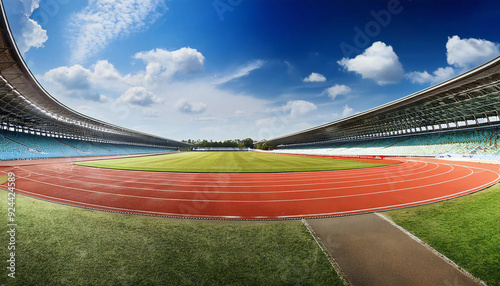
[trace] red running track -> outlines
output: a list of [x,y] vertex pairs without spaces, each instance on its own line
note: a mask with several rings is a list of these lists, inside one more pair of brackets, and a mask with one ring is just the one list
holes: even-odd
[[134,171],[103,169],[79,166],[55,160],[49,160],[41,164],[10,167],[0,167],[0,173],[14,172],[16,176],[16,192],[50,201],[87,208],[128,213],[178,217],[226,219],[281,219],[307,217],[335,216],[379,211],[430,203],[468,194],[485,188],[500,181],[499,166],[495,165],[427,159],[400,159],[400,164],[364,169],[332,171],[288,173],[232,173],[175,173]]

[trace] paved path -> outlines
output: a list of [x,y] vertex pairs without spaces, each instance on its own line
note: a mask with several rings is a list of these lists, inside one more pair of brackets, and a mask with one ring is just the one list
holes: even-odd
[[352,216],[318,219],[308,219],[307,221],[321,241],[332,255],[353,285],[435,285],[481,285],[456,269],[440,257],[376,214],[365,214]]

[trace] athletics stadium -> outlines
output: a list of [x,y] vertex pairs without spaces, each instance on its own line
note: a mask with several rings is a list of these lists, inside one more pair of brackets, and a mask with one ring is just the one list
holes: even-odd
[[[15,258],[3,245],[2,260],[14,259],[3,263],[2,283],[10,283],[8,273],[14,273],[21,284],[85,285],[112,284],[187,284],[232,285],[263,284],[368,285],[372,276],[383,276],[384,285],[482,285],[498,285],[498,194],[500,142],[500,57],[456,77],[400,99],[336,121],[288,135],[261,141],[275,150],[215,151],[180,152],[179,148],[190,148],[190,144],[113,125],[82,114],[61,104],[41,86],[24,61],[11,33],[3,5],[0,23],[0,165],[5,200],[2,204],[3,240],[8,241],[8,231],[16,227],[17,251]],[[372,222],[356,221],[370,214],[386,223],[430,253],[439,258],[437,264],[418,257],[395,270],[380,266],[379,271],[395,271],[401,275],[370,274],[373,264],[350,265],[358,250],[369,251],[370,245],[357,244],[354,251],[341,233],[330,234],[322,224],[348,233],[347,226],[369,229]],[[468,238],[475,256],[460,257],[464,250],[455,251],[453,242],[462,232],[441,233],[450,223],[482,220],[478,237]],[[411,268],[442,268],[441,263],[455,271],[435,284],[435,280],[413,281]],[[372,262],[381,265],[400,264],[388,251],[387,257]],[[468,233],[477,233],[466,223],[454,226]],[[438,225],[428,232],[419,228],[419,223]]]

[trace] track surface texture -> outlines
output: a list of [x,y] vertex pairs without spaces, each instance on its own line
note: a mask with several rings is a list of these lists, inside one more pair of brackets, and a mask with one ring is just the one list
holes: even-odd
[[310,172],[284,173],[177,173],[134,171],[92,168],[74,165],[65,160],[46,160],[41,164],[0,167],[0,176],[6,176],[9,171],[16,174],[16,192],[54,202],[95,209],[128,213],[177,217],[215,219],[289,219],[293,218],[338,216],[379,211],[412,206],[444,200],[478,191],[498,182],[500,177],[498,165],[425,159],[397,158],[400,164],[364,169]]

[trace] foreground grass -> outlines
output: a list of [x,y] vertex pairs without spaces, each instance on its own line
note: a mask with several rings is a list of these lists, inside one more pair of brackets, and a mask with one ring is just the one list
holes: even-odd
[[393,221],[407,230],[443,254],[475,276],[481,279],[491,286],[500,284],[500,184],[489,188],[489,189],[459,198],[434,204],[385,212],[384,215],[390,217]]
[[325,256],[300,221],[259,223],[255,222],[226,222],[185,220],[127,215],[81,209],[46,202],[18,195],[16,199],[16,279],[7,277],[6,261],[9,257],[7,227],[7,191],[0,191],[0,219],[2,223],[0,239],[3,243],[1,252],[2,270],[0,274],[0,285],[213,285],[305,285],[342,285]]
[[151,171],[188,172],[250,172],[254,173],[265,172],[285,172],[318,171],[350,169],[382,166],[385,164],[365,163],[350,160],[343,160],[327,158],[296,156],[255,152],[186,152],[163,155],[94,161],[78,163],[78,165],[117,169]]

